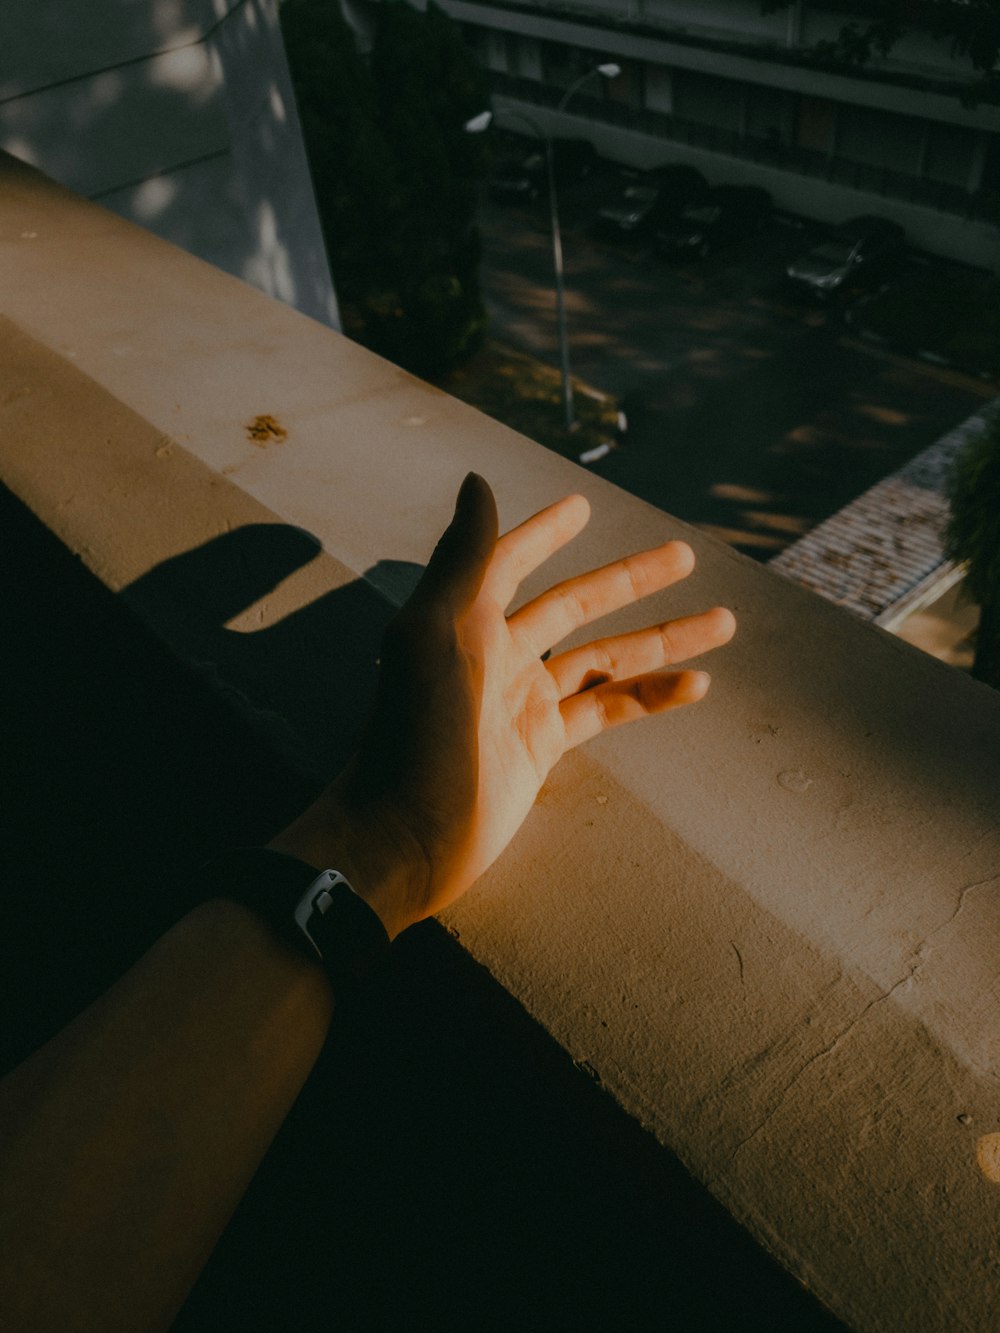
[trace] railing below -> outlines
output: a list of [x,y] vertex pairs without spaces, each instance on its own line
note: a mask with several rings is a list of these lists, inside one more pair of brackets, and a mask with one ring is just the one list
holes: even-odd
[[[610,99],[593,97],[581,92],[574,97],[573,111],[586,118],[669,141],[749,161],[858,190],[960,216],[990,218],[996,215],[997,201],[984,193],[975,195],[953,184],[929,180],[889,168],[851,161],[787,143],[772,137],[751,135]],[[540,106],[556,108],[563,90],[534,80],[493,71],[491,77],[494,92]]]

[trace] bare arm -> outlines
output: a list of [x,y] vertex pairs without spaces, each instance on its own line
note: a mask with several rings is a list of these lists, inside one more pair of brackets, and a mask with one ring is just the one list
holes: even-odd
[[[0,1084],[0,1326],[22,1333],[163,1329],[173,1318],[313,1065],[329,1025],[334,999],[322,969],[282,944],[250,910],[214,900],[186,916],[100,1000]],[[458,897],[502,851],[524,819],[546,775],[564,751],[606,727],[700,699],[709,683],[701,672],[660,670],[726,641],[733,617],[718,609],[542,659],[542,653],[577,627],[686,576],[694,562],[689,549],[676,541],[555,587],[508,618],[505,610],[523,577],[583,528],[590,510],[580,496],[561,501],[497,541],[495,508],[488,486],[473,476],[463,486],[453,523],[439,544],[417,591],[386,637],[377,707],[358,753],[346,772],[271,845],[311,863],[344,871],[394,935]]]
[[267,926],[241,905],[219,901],[203,905],[171,929],[111,990],[0,1084],[0,1326],[18,1333],[159,1329],[169,1326],[318,1056],[332,1013],[332,996],[322,970],[277,941]]

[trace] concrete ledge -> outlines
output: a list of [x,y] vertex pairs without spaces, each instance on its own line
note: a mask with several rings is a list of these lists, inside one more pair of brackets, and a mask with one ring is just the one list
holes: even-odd
[[[997,1189],[988,1152],[1000,1125],[998,1102],[1000,697],[441,394],[315,323],[11,163],[0,191],[0,249],[4,358],[0,475],[109,586],[125,593],[177,651],[200,660],[182,616],[150,595],[158,569],[231,532],[278,519],[314,533],[326,550],[251,605],[228,608],[228,633],[285,625],[306,695],[321,698],[328,658],[302,611],[359,577],[387,604],[403,598],[411,566],[426,559],[465,471],[475,467],[495,484],[505,527],[568,489],[586,492],[595,510],[591,527],[548,571],[562,574],[679,534],[698,552],[697,579],[616,622],[623,626],[724,601],[739,614],[740,637],[712,663],[714,689],[703,707],[604,739],[563,762],[513,848],[446,924],[555,1038],[842,1318],[856,1329],[982,1333],[995,1317]],[[311,763],[331,752],[301,704],[270,679],[236,683],[251,706],[285,721]],[[281,429],[261,443],[249,428],[262,415]]]

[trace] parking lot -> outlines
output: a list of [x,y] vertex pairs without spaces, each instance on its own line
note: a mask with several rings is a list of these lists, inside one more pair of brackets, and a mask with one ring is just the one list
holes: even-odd
[[[608,168],[559,191],[573,374],[620,399],[630,426],[619,447],[593,469],[641,497],[722,537],[749,554],[765,560],[930,443],[996,391],[989,385],[864,346],[845,323],[845,300],[824,303],[793,289],[784,276],[785,265],[810,246],[821,230],[794,217],[775,216],[762,232],[746,236],[707,258],[678,264],[662,258],[651,239],[599,235],[593,223],[602,200],[615,191],[616,173]],[[558,365],[548,208],[545,196],[516,207],[487,200],[483,209],[484,285],[494,336]]]

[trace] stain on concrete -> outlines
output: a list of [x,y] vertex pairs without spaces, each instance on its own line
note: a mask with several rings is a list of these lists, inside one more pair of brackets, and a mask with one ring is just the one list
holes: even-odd
[[263,414],[258,416],[246,427],[248,437],[253,443],[263,448],[271,444],[284,442],[288,436],[287,430],[271,415]]

